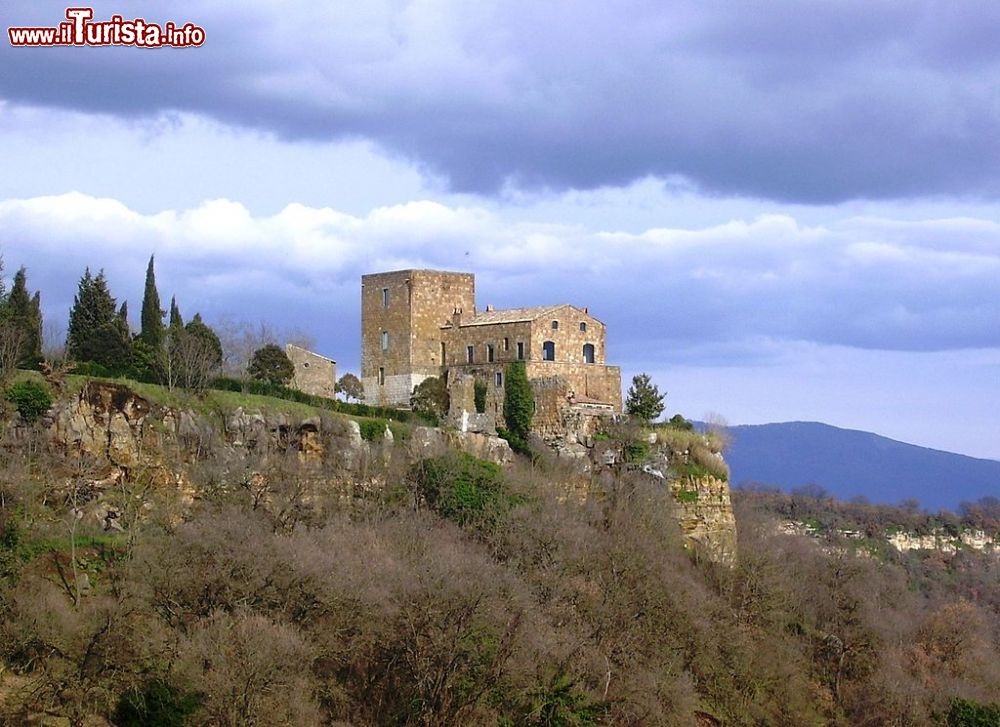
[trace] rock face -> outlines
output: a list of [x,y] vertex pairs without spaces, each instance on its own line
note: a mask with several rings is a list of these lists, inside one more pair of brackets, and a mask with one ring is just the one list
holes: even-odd
[[507,442],[501,438],[480,433],[445,430],[428,427],[415,427],[408,443],[410,455],[415,460],[442,454],[449,448],[456,448],[475,457],[501,465],[505,465],[513,462],[514,454]]
[[[225,414],[212,416],[189,410],[158,407],[121,384],[91,381],[75,396],[54,407],[48,428],[54,444],[71,457],[84,457],[107,463],[110,467],[92,485],[97,492],[130,477],[130,471],[139,468],[159,484],[179,486],[188,502],[198,495],[187,487],[184,466],[204,452],[213,452],[224,466],[240,472],[252,452],[256,459],[293,451],[303,465],[314,465],[307,477],[315,487],[340,487],[360,477],[368,489],[385,486],[384,475],[374,476],[368,465],[373,462],[389,463],[392,454],[401,451],[410,462],[457,449],[484,460],[507,466],[515,457],[506,440],[483,433],[414,426],[405,440],[396,440],[389,428],[378,442],[364,441],[358,422],[343,416],[315,416],[299,420],[282,413],[269,414],[237,408]],[[622,464],[628,460],[623,444],[600,439],[582,427],[577,436],[563,438],[555,450],[560,458],[574,462],[580,472],[636,469],[670,491],[676,502],[676,514],[688,546],[713,561],[732,564],[736,554],[736,526],[727,482],[722,477],[680,474],[695,459],[692,451],[649,439],[643,442],[649,451],[642,463]],[[108,507],[95,509],[96,517],[112,522],[116,517]],[[707,453],[717,468],[726,469],[717,453]],[[167,448],[180,453],[165,464]]]
[[737,551],[737,534],[735,518],[731,502],[729,484],[725,481],[712,476],[671,479],[669,486],[675,498],[679,522],[683,533],[690,546],[705,554],[713,561],[731,565],[735,562]]
[[113,464],[128,468],[138,464],[149,434],[146,426],[147,418],[153,409],[149,402],[137,395],[124,385],[92,381],[87,383],[76,397],[63,406],[56,409],[51,430],[56,441],[66,448],[67,453],[77,456],[87,456],[107,460]]
[[[77,395],[55,407],[49,429],[53,442],[70,456],[91,458],[106,462],[121,470],[158,463],[162,447],[174,442],[192,453],[209,444],[218,445],[229,458],[239,458],[242,452],[285,451],[290,448],[297,452],[301,461],[314,463],[327,462],[343,470],[354,471],[379,447],[385,454],[396,446],[394,435],[388,427],[380,442],[364,442],[358,421],[340,416],[314,416],[298,421],[282,413],[267,414],[238,407],[218,419],[190,411],[158,407],[122,384],[89,381]],[[507,442],[495,436],[471,432],[446,431],[425,427],[415,427],[405,449],[411,458],[432,456],[449,447],[457,448],[479,458],[499,464],[509,464],[514,458]]]
[[887,537],[888,542],[895,548],[902,552],[913,550],[934,550],[949,554],[953,554],[963,549],[969,549],[984,552],[993,552],[999,550],[996,536],[992,537],[982,530],[965,530],[956,535],[948,533],[942,529],[938,529],[930,534],[922,535],[906,532],[899,532],[891,534]]
[[698,555],[714,562],[729,565],[734,564],[737,556],[737,529],[727,477],[728,469],[716,445],[709,438],[694,432],[669,432],[645,431],[640,428],[618,441],[591,436],[574,445],[563,442],[556,451],[561,459],[575,459],[581,457],[580,450],[586,453],[581,466],[594,471],[637,471],[656,485],[667,489],[674,498],[674,511],[687,547]]

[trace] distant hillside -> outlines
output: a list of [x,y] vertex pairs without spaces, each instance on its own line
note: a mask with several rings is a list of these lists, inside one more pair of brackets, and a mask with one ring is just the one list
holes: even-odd
[[730,427],[732,443],[725,456],[732,473],[731,481],[738,486],[752,482],[776,485],[786,489],[815,483],[843,500],[862,495],[874,502],[897,503],[913,497],[928,509],[956,509],[960,502],[976,500],[987,495],[1000,497],[1000,461],[979,459],[904,443],[863,431],[842,429],[816,422],[790,422],[760,425],[743,425]]

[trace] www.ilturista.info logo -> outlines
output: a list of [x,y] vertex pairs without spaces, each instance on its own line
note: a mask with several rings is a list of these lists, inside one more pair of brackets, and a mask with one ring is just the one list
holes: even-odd
[[205,42],[206,34],[203,28],[192,23],[180,25],[169,21],[162,25],[146,21],[141,18],[126,21],[121,15],[113,15],[109,21],[93,22],[93,8],[68,8],[65,13],[67,21],[53,27],[9,27],[8,34],[11,46],[18,47],[75,46],[131,46],[145,48],[176,47],[198,47]]

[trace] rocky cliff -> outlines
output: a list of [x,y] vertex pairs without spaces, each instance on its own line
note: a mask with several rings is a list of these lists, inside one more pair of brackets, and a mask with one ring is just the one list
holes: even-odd
[[[116,488],[121,482],[141,480],[151,488],[176,492],[187,506],[205,494],[192,485],[191,468],[213,468],[209,478],[220,490],[245,488],[261,494],[262,506],[282,507],[269,479],[289,478],[288,461],[295,465],[294,479],[305,487],[299,496],[315,501],[332,496],[347,500],[357,495],[359,487],[368,492],[388,486],[394,461],[397,473],[414,461],[456,449],[505,466],[515,459],[506,441],[491,435],[427,427],[388,427],[364,439],[358,420],[330,413],[265,411],[246,406],[203,408],[159,405],[122,384],[89,380],[76,394],[62,398],[42,423],[50,444],[69,462],[87,462],[91,467],[80,510],[90,520],[118,526],[123,504]],[[632,433],[623,439],[611,442],[587,435],[570,451],[557,450],[584,471],[631,472],[674,495],[678,520],[688,546],[712,560],[732,563],[736,552],[736,530],[724,463],[711,439],[696,433]],[[67,483],[76,475],[63,466]],[[635,435],[640,437],[640,457],[636,452]],[[712,465],[711,471],[697,463],[704,461]]]

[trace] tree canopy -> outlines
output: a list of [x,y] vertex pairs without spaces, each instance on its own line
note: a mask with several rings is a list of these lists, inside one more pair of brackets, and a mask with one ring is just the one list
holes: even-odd
[[268,344],[254,352],[248,367],[248,372],[252,378],[278,385],[286,385],[292,378],[294,374],[294,365],[282,349],[275,344]]
[[650,374],[642,373],[633,377],[632,384],[627,392],[626,405],[626,411],[631,415],[646,422],[652,421],[659,417],[664,410],[664,399],[666,394],[661,394],[657,386],[652,383]]

